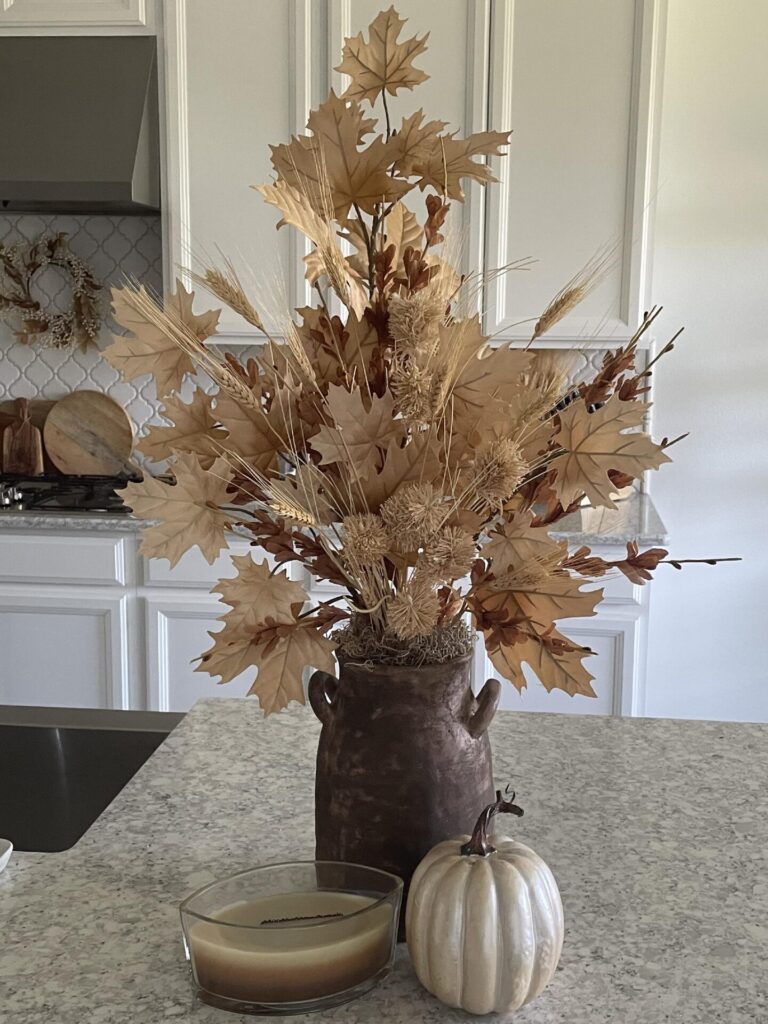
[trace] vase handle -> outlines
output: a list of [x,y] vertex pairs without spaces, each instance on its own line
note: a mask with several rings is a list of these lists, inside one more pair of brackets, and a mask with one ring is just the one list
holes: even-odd
[[333,702],[338,686],[338,681],[335,677],[321,670],[316,670],[310,678],[308,686],[308,695],[310,704],[317,718],[324,724],[330,720],[332,714]]
[[489,678],[477,696],[477,707],[467,724],[467,729],[472,738],[479,738],[488,728],[497,708],[501,693],[501,683],[494,678]]

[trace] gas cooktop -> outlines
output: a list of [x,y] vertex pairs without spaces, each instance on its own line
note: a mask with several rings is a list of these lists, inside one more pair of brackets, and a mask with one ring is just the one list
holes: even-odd
[[125,477],[48,475],[29,477],[0,473],[0,514],[5,511],[106,512],[113,514],[129,514],[131,510],[117,490],[124,487],[128,481]]

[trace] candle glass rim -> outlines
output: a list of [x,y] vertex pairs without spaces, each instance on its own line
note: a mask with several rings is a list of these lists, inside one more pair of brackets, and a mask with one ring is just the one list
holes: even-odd
[[[189,904],[194,900],[216,886],[233,881],[245,875],[259,872],[266,869],[279,867],[326,866],[361,869],[376,875],[391,879],[394,883],[389,891],[381,896],[369,905],[341,916],[336,916],[331,920],[320,920],[300,925],[303,928],[327,927],[331,924],[337,924],[368,913],[385,902],[390,901],[398,891],[401,895],[405,884],[400,877],[390,872],[354,862],[321,860],[302,860],[272,862],[243,870],[205,884],[183,899],[179,906],[179,913],[189,915],[201,921],[223,927],[257,931],[261,930],[273,932],[298,926],[281,926],[262,924],[253,925],[223,921],[219,918],[214,918],[189,908]],[[318,890],[331,892],[344,890]]]

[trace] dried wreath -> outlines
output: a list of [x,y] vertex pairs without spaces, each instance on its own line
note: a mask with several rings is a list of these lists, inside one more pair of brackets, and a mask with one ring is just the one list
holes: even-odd
[[[24,344],[34,343],[47,348],[65,348],[77,345],[84,347],[97,339],[101,323],[100,300],[101,285],[85,262],[69,249],[66,232],[42,236],[32,243],[17,242],[9,246],[0,246],[0,315],[10,323],[17,338]],[[33,281],[38,272],[49,266],[55,266],[68,273],[71,280],[72,301],[70,309],[60,312],[44,309],[33,293]]]

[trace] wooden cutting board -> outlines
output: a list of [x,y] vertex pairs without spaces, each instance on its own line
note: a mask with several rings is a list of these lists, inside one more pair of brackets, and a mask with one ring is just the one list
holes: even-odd
[[133,431],[131,422],[125,410],[114,400],[101,392],[84,390],[71,393],[58,401],[49,413],[44,426],[43,435],[46,450],[52,462],[62,473],[78,475],[135,475],[136,467],[131,461],[133,445]]
[[43,473],[43,457],[41,431],[31,422],[28,399],[20,398],[15,400],[15,415],[11,423],[6,426],[2,434],[2,461],[1,465],[3,472],[23,476],[37,476]]

